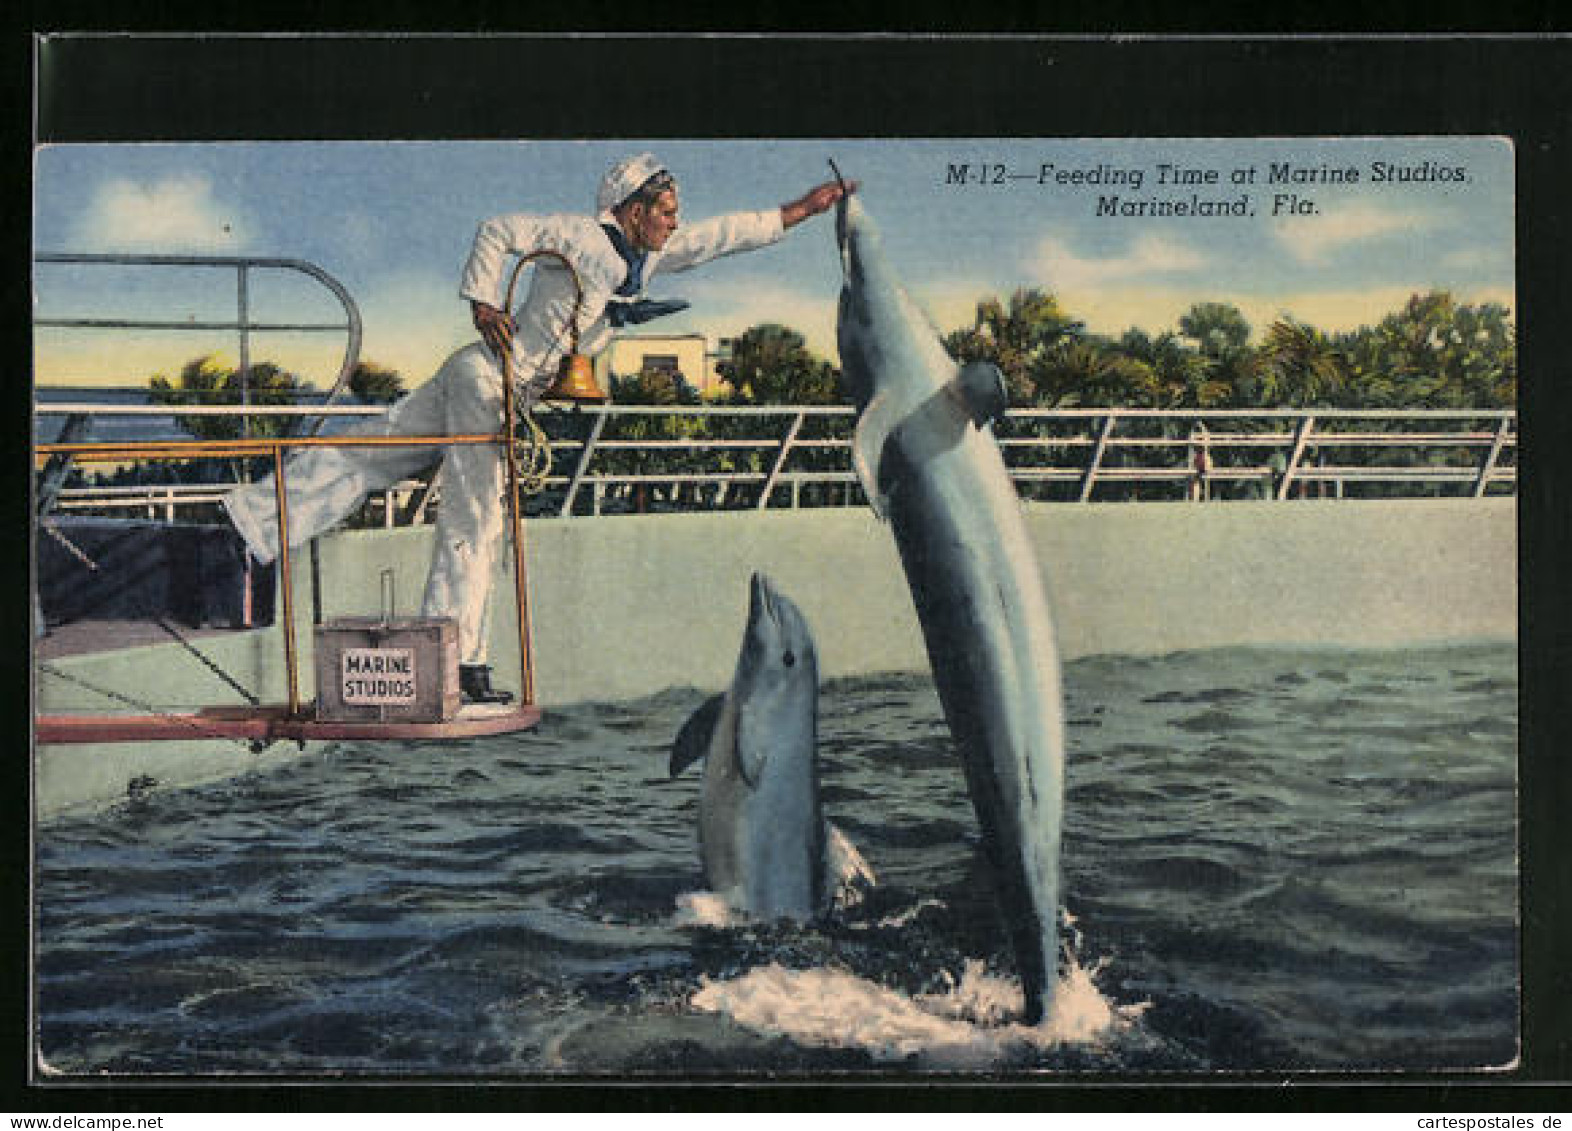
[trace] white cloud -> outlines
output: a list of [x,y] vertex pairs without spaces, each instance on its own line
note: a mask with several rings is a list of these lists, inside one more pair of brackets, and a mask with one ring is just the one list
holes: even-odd
[[146,184],[118,178],[101,186],[76,228],[76,242],[83,248],[95,251],[216,253],[241,251],[251,239],[241,212],[216,200],[209,179],[198,176],[174,176]]
[[1207,256],[1186,243],[1158,235],[1146,234],[1135,239],[1123,255],[1082,257],[1077,255],[1062,241],[1053,237],[1045,238],[1039,246],[1039,269],[1050,287],[1056,290],[1069,290],[1101,287],[1120,280],[1195,271],[1207,265]]
[[[769,322],[783,324],[803,334],[807,348],[819,356],[832,359],[838,356],[836,341],[836,293],[809,292],[756,278],[743,285],[684,280],[670,284],[671,290],[692,302],[692,308],[682,316],[683,323],[706,334],[712,339],[737,336],[753,325]],[[678,323],[664,319],[650,328]]]
[[1441,258],[1438,267],[1453,273],[1476,272],[1509,273],[1512,260],[1512,247],[1475,247],[1459,247],[1449,251]]
[[1438,219],[1435,215],[1387,209],[1367,202],[1358,202],[1310,215],[1280,217],[1274,220],[1274,234],[1296,260],[1306,264],[1323,264],[1333,252],[1350,244],[1361,243],[1400,233],[1411,235],[1417,234],[1436,226]]

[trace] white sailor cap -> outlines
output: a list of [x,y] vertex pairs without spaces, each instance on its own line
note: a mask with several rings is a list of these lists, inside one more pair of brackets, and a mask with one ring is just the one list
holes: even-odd
[[597,194],[597,213],[607,214],[628,199],[650,178],[666,170],[664,165],[651,153],[644,153],[621,160],[611,166],[601,180]]

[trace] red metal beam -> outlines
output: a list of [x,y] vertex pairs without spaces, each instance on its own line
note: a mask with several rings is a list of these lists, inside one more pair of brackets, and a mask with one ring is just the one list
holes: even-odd
[[512,733],[534,728],[542,716],[538,706],[520,705],[498,710],[467,708],[456,719],[439,723],[389,722],[331,722],[289,717],[286,707],[217,708],[188,713],[149,715],[38,715],[34,721],[34,733],[37,744],[123,743],[219,739],[275,741],[341,740],[346,739],[386,740],[391,739],[438,741]]

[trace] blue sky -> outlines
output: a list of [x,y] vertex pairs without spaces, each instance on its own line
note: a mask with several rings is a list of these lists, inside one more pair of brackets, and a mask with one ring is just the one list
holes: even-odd
[[[419,382],[472,333],[457,281],[478,221],[504,212],[592,212],[596,182],[610,162],[633,151],[654,150],[678,175],[683,219],[778,205],[828,177],[828,158],[863,183],[864,204],[882,227],[891,259],[942,331],[968,324],[977,299],[1030,285],[1050,289],[1095,331],[1168,330],[1195,301],[1234,302],[1260,331],[1285,312],[1328,330],[1373,323],[1420,289],[1448,288],[1464,301],[1496,301],[1515,309],[1512,148],[1500,138],[1140,140],[972,139],[143,144],[48,147],[36,154],[35,243],[37,251],[237,254],[311,259],[344,283],[360,305],[366,326],[362,354]],[[789,234],[781,245],[654,281],[652,295],[688,298],[693,309],[644,328],[729,337],[762,320],[791,324],[824,356],[835,359],[833,323],[839,273],[830,219],[821,216]],[[45,267],[34,275],[37,315],[221,319],[234,313],[233,274]],[[234,335],[39,330],[35,338],[40,383],[138,384],[203,352],[235,357]],[[253,310],[262,319],[320,321],[337,315],[315,288],[269,274],[252,282]],[[280,335],[258,341],[252,350],[323,384],[336,367],[317,336]],[[1252,216],[1098,215],[1099,202],[1114,192],[1141,209],[1162,201],[1249,199]],[[1159,185],[1163,165],[1217,173],[1215,185]],[[1319,184],[1268,184],[1271,167],[1289,162]],[[1310,202],[1310,213],[1273,212],[1278,194]],[[1419,178],[1374,180],[1377,163]],[[1344,168],[1358,171],[1357,183],[1323,183]],[[951,167],[965,164],[972,179],[952,184]]]

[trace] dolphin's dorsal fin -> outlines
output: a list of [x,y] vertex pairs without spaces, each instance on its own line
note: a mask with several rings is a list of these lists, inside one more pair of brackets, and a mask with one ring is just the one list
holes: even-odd
[[688,766],[705,757],[710,747],[713,734],[725,700],[724,694],[717,694],[709,699],[694,712],[685,723],[674,740],[669,767],[669,775],[674,778]]
[[972,420],[979,429],[986,427],[1003,415],[1008,407],[1008,393],[1002,372],[994,362],[978,360],[969,362],[962,366],[951,386]]
[[879,475],[885,448],[901,416],[904,406],[900,399],[886,392],[880,392],[871,399],[858,421],[852,451],[854,469],[876,517],[882,520],[886,518],[886,497],[880,486]]

